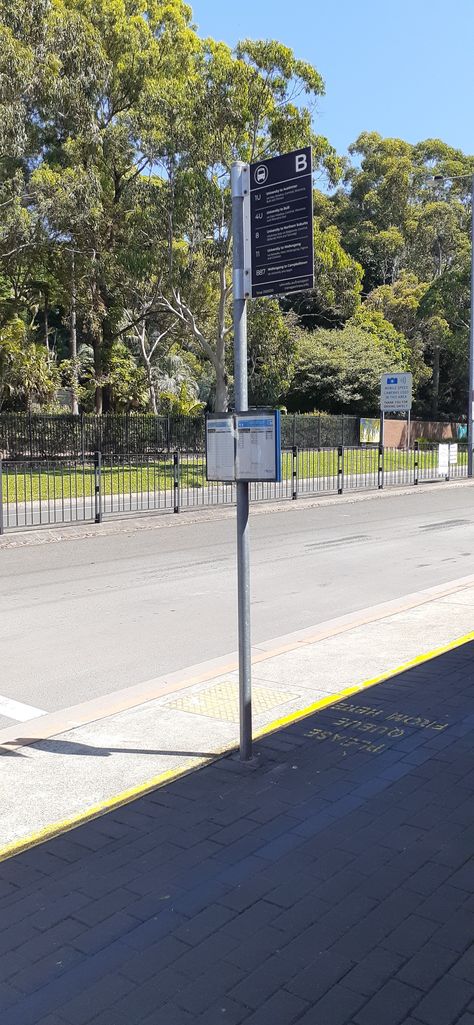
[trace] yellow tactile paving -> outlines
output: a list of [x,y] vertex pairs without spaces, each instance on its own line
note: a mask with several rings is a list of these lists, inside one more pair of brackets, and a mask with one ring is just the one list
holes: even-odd
[[[231,681],[225,681],[204,689],[197,693],[182,697],[167,703],[167,707],[224,721],[237,723],[239,719],[239,696],[238,683]],[[252,689],[252,702],[254,716],[293,700],[299,696],[296,692],[254,685]]]

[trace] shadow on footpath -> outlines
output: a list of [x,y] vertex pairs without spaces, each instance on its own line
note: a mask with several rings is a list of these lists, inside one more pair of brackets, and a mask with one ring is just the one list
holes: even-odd
[[28,757],[15,747],[8,749],[8,744],[29,746],[46,753],[72,756],[107,757],[116,753],[152,755],[167,755],[171,757],[197,757],[214,758],[216,753],[210,752],[120,747],[98,747],[70,741],[40,740],[33,738],[20,738],[0,746],[0,756]]
[[474,927],[474,642],[469,643],[325,708],[256,742],[254,760],[245,766],[236,756],[225,756],[96,819],[0,864],[0,949],[3,977],[0,999],[1,1025],[47,1025],[65,1022],[83,1025],[216,1025],[224,1020],[252,1025],[337,1025],[399,1025],[410,1022],[450,1025],[470,1020],[474,993],[472,946]]

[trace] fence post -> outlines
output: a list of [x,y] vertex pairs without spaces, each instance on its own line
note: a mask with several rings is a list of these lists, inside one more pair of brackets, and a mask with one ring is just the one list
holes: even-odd
[[418,441],[414,441],[414,485],[418,485],[419,479],[419,445]]
[[343,470],[344,448],[341,444],[338,448],[338,494],[343,494],[344,475]]
[[292,451],[293,460],[292,461],[292,500],[296,500],[298,493],[298,448],[294,444]]
[[380,444],[378,450],[379,454],[378,463],[378,488],[383,490],[384,482],[384,446]]
[[0,457],[0,536],[4,533],[3,505],[3,462]]
[[94,455],[94,469],[95,491],[95,523],[102,523],[102,497],[101,480],[102,456],[100,451],[96,451]]
[[319,413],[318,416],[318,449],[321,449],[321,413]]
[[180,508],[179,481],[180,471],[179,453],[175,452],[173,458],[173,485],[174,507],[174,513],[180,513]]

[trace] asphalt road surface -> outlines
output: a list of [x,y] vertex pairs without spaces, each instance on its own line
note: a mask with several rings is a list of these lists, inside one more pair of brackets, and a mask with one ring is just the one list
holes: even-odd
[[[178,524],[170,520],[161,528],[0,551],[0,727],[31,717],[28,708],[52,711],[233,651],[236,646],[235,518],[184,522],[184,514]],[[304,505],[251,517],[253,642],[258,642],[474,572],[474,486],[431,488],[427,486],[407,495],[377,497],[354,503],[343,501],[315,509]]]

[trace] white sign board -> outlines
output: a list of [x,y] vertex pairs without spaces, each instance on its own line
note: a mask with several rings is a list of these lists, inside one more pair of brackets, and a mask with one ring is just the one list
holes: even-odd
[[209,417],[206,422],[206,452],[207,476],[208,480],[225,481],[231,481],[235,480],[234,462],[235,458],[234,431],[234,416],[223,414],[217,418]]
[[452,465],[457,465],[458,459],[458,443],[450,443],[449,448],[449,463]]
[[412,409],[412,374],[408,372],[383,374],[381,380],[380,407],[382,412],[406,412]]
[[450,446],[450,445],[445,443],[446,444],[438,444],[438,474],[441,476],[449,476]]
[[233,414],[210,414],[206,420],[206,475],[208,480],[223,481],[281,481],[281,460],[280,415],[278,411],[266,410],[253,410],[245,413]]
[[279,465],[280,455],[279,417],[271,412],[257,412],[253,411],[246,414],[237,414],[236,480],[245,481],[270,481],[280,479]]

